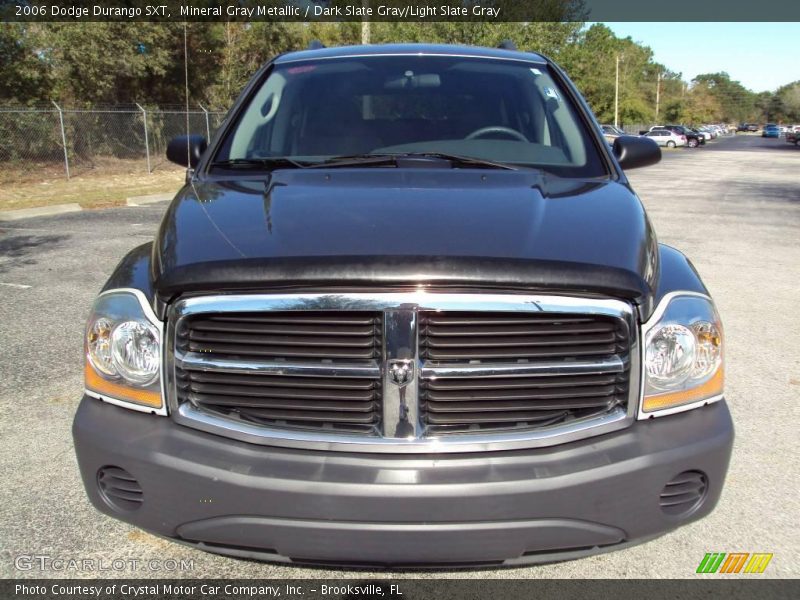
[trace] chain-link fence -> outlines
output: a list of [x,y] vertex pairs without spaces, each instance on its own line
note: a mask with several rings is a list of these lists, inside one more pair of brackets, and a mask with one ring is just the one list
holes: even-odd
[[104,107],[85,109],[67,108],[54,103],[50,105],[30,108],[0,107],[0,163],[17,164],[22,168],[32,163],[61,164],[65,177],[69,178],[88,168],[100,168],[113,160],[140,163],[143,171],[152,172],[164,165],[166,147],[170,139],[188,132],[210,138],[223,121],[226,112],[208,110],[198,105],[187,112],[185,107],[150,107],[139,105]]

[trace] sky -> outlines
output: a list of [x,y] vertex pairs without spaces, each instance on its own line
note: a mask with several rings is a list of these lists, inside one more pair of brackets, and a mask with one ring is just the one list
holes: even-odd
[[630,37],[653,50],[655,60],[673,71],[682,73],[684,81],[689,81],[698,74],[724,71],[754,92],[772,91],[783,85],[800,79],[800,52],[797,23],[666,23],[662,22],[634,23],[603,23],[610,28],[620,37]]

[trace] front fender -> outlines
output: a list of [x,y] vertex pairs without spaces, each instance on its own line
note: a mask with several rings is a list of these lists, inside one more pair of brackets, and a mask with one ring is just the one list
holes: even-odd
[[659,256],[660,262],[659,277],[655,290],[655,295],[647,313],[641,315],[642,321],[647,321],[663,298],[671,292],[684,291],[694,292],[709,295],[708,291],[695,267],[685,255],[675,248],[659,243]]
[[152,283],[151,274],[152,241],[133,248],[119,263],[103,287],[102,292],[114,289],[127,288],[138,290],[142,292],[158,317],[163,319],[163,310],[160,311]]

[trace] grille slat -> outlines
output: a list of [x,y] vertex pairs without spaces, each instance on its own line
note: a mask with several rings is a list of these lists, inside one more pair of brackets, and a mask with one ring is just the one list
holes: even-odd
[[234,344],[264,346],[290,346],[344,348],[367,348],[372,349],[374,345],[371,331],[368,335],[354,336],[321,336],[287,335],[278,336],[264,334],[260,332],[251,333],[194,331],[189,336],[190,341],[199,344]]
[[532,388],[563,388],[589,386],[602,386],[611,384],[616,381],[616,375],[612,374],[606,375],[574,376],[550,376],[543,374],[535,377],[492,378],[486,377],[444,378],[426,381],[425,386],[430,390],[444,391],[459,390],[480,390],[487,389],[491,390],[500,389],[507,390],[521,388],[525,389]]
[[448,402],[472,401],[517,400],[525,399],[532,400],[549,400],[563,398],[570,398],[600,396],[610,396],[616,391],[616,386],[612,385],[596,387],[598,386],[577,388],[569,387],[565,389],[550,389],[546,391],[530,389],[508,389],[496,388],[490,391],[456,392],[440,392],[428,389],[426,396],[429,401]]
[[223,395],[234,397],[256,397],[267,396],[277,398],[287,398],[313,400],[322,400],[331,399],[340,400],[363,401],[371,400],[374,396],[373,390],[350,390],[339,388],[312,388],[272,387],[262,391],[262,387],[204,384],[192,383],[189,388],[191,392],[206,396]]
[[545,324],[534,323],[524,324],[517,322],[511,327],[503,327],[501,323],[494,326],[475,325],[467,328],[430,325],[426,328],[428,335],[433,337],[446,336],[451,337],[480,336],[527,336],[534,335],[541,336],[562,335],[566,333],[573,334],[594,334],[614,332],[613,324],[587,322],[583,323]]
[[500,411],[535,410],[557,410],[585,408],[607,408],[615,401],[606,397],[588,397],[586,398],[568,398],[543,401],[516,400],[484,402],[476,401],[470,401],[454,403],[429,401],[426,409],[431,412],[462,412],[466,411],[478,413]]
[[180,350],[192,352],[214,354],[232,357],[249,357],[318,360],[347,360],[374,359],[380,357],[382,320],[380,313],[361,312],[289,311],[285,312],[242,313],[223,315],[198,315],[186,320],[179,329],[177,343]]
[[374,325],[377,315],[373,313],[363,313],[352,311],[340,311],[331,313],[325,312],[304,311],[274,312],[270,311],[259,313],[241,313],[225,315],[205,315],[192,319],[198,323],[209,322],[245,323],[271,323],[293,325],[325,325],[333,327],[367,325]]
[[[599,415],[625,404],[628,389],[627,332],[623,321],[602,315],[563,315],[548,313],[423,312],[420,316],[420,352],[430,366],[447,367],[448,377],[431,377],[423,381],[420,392],[422,417],[429,433],[448,434],[515,429],[533,429]],[[467,372],[476,365],[509,364],[529,365],[546,364],[555,369],[568,365],[578,357],[598,357],[598,373],[555,373],[547,371],[491,377],[458,376],[459,366]],[[613,368],[607,358],[624,358],[625,369]]]
[[330,411],[308,411],[277,409],[255,408],[251,408],[244,411],[240,411],[241,416],[280,421],[295,422],[337,423],[352,424],[377,424],[377,416],[372,412],[364,414],[342,414],[338,412]]
[[479,327],[505,325],[517,326],[524,325],[540,325],[551,324],[560,325],[564,324],[589,323],[593,321],[593,317],[568,315],[554,315],[547,313],[516,313],[466,312],[460,313],[456,312],[442,313],[427,312],[424,316],[426,324],[436,326],[464,326]]
[[369,359],[375,356],[374,348],[348,348],[320,346],[309,348],[290,346],[266,346],[218,343],[210,344],[190,342],[187,349],[192,352],[202,352],[235,356],[257,356],[267,358],[281,357],[287,358],[326,359]]
[[[180,401],[189,402],[201,409],[228,417],[274,427],[352,431],[368,435],[376,435],[381,413],[381,390],[380,371],[375,365],[374,372],[352,377],[343,376],[342,372],[351,372],[380,357],[382,349],[382,314],[378,312],[315,311],[204,314],[185,319],[177,329],[176,345],[180,352],[176,374],[176,384]],[[184,364],[182,356],[190,358]]]
[[627,335],[620,328],[620,322],[609,317],[589,315],[559,315],[550,313],[434,312],[423,312],[420,316],[420,352],[423,358],[434,361],[480,360],[485,361],[556,358],[611,355],[624,352]]
[[371,390],[376,388],[378,384],[374,380],[366,379],[328,377],[267,376],[257,374],[243,375],[228,373],[200,372],[190,372],[189,376],[192,382],[224,385],[229,386],[278,387],[286,387],[307,389],[350,390]]
[[203,321],[192,324],[192,332],[211,332],[276,335],[341,336],[372,336],[374,332],[374,323],[369,323],[365,325],[343,326],[339,324],[328,324],[324,323],[316,324],[291,323],[283,322],[273,323],[267,321],[261,322],[252,320],[248,321]]
[[521,411],[483,414],[467,413],[439,414],[429,414],[429,422],[434,425],[448,425],[479,424],[488,422],[495,423],[525,423],[558,420],[567,415],[567,411],[564,410],[560,411]]
[[[450,348],[524,348],[533,347],[576,346],[576,335],[550,335],[534,337],[524,335],[525,332],[519,332],[514,336],[488,336],[478,337],[429,335],[428,340],[429,349]],[[615,342],[615,335],[612,331],[607,333],[584,335],[577,342],[581,344],[607,344]]]
[[615,344],[599,344],[592,346],[559,346],[555,347],[549,346],[502,348],[483,347],[469,350],[456,348],[443,350],[427,347],[425,354],[428,359],[440,361],[467,360],[492,360],[496,361],[509,360],[515,360],[521,358],[551,358],[555,356],[563,357],[592,356],[601,356],[613,354],[615,350]]
[[238,409],[267,408],[295,410],[320,411],[367,412],[373,411],[376,407],[374,401],[312,401],[296,398],[287,398],[268,396],[245,397],[237,396],[209,395],[197,393],[191,393],[187,395],[189,400],[196,404],[220,407],[234,407]]

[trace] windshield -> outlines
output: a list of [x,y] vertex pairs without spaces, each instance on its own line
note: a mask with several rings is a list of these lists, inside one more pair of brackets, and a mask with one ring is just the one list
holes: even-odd
[[601,176],[607,173],[573,106],[543,64],[440,56],[401,55],[342,58],[277,64],[255,92],[222,143],[214,162],[288,158],[302,164],[327,161],[335,157],[377,154],[413,154],[436,153],[545,169],[561,176]]

